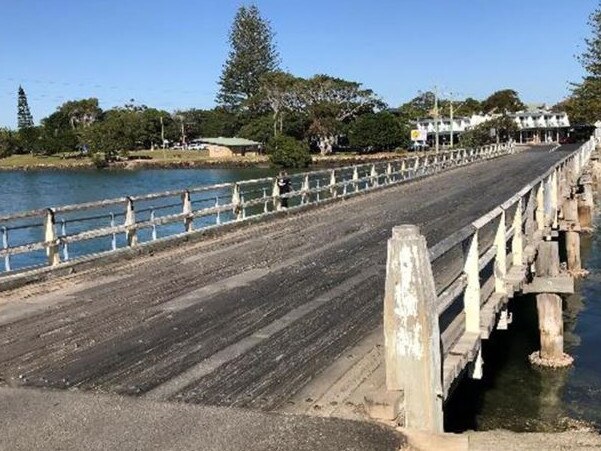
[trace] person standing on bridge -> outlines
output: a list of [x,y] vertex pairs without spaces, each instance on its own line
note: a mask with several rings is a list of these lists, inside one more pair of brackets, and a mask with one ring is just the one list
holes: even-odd
[[[291,191],[291,181],[286,171],[280,171],[277,181],[280,196],[287,194]],[[288,204],[289,200],[288,197],[281,197],[281,208],[288,208]]]

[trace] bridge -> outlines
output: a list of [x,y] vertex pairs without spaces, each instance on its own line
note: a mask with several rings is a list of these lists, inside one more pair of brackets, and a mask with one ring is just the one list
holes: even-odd
[[385,422],[441,432],[443,404],[463,376],[479,377],[482,369],[480,342],[508,324],[507,299],[519,291],[538,293],[543,324],[540,360],[547,361],[563,356],[560,302],[557,316],[557,295],[574,289],[572,275],[559,271],[558,233],[566,236],[569,270],[579,273],[578,235],[591,219],[590,184],[581,177],[597,142],[593,139],[585,144],[528,147],[492,146],[474,151],[459,150],[292,176],[292,192],[280,193],[271,178],[45,209],[1,216],[5,273],[0,279],[0,384],[13,388],[29,387],[117,394],[148,399],[354,419],[376,418]]

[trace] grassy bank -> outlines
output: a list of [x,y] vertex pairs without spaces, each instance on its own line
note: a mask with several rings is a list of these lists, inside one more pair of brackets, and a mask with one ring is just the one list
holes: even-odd
[[[112,164],[111,167],[128,169],[147,168],[182,168],[262,166],[270,165],[267,156],[219,158],[210,158],[207,151],[173,150],[160,150],[149,150],[133,151],[129,153],[129,159]],[[91,158],[75,153],[61,153],[52,156],[36,155],[14,155],[4,158],[0,158],[0,170],[62,169],[94,168]],[[313,165],[319,167],[331,167],[398,158],[404,154],[392,152],[365,155],[347,154],[338,154],[325,156],[317,155],[313,156]]]

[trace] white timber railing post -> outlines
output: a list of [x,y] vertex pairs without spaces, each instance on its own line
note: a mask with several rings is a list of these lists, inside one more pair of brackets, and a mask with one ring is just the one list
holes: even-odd
[[393,228],[392,238],[388,242],[388,251],[384,306],[385,361],[386,367],[386,386],[389,391],[404,391],[406,427],[439,432],[443,431],[442,359],[441,355],[439,321],[437,309],[437,296],[425,238],[421,235],[418,226],[405,225]]
[[338,193],[337,191],[336,182],[336,177],[335,170],[331,170],[330,173],[330,194],[332,198],[336,198]]
[[358,168],[356,165],[353,170],[352,180],[353,180],[354,191],[357,192],[359,189],[359,175]]
[[516,204],[516,210],[514,215],[513,224],[514,234],[512,240],[512,265],[520,267],[524,264],[524,256],[523,251],[524,247],[523,240],[523,201],[521,197]]
[[392,180],[392,166],[390,162],[387,164],[386,173],[386,184],[390,184]]
[[184,223],[185,231],[190,233],[193,229],[192,204],[190,193],[187,189],[182,194],[182,211],[185,216]]
[[467,257],[465,262],[464,271],[467,277],[467,286],[465,291],[464,300],[466,327],[466,332],[471,333],[480,333],[480,296],[479,257],[478,230],[476,230],[468,242]]
[[495,278],[495,292],[505,294],[507,293],[506,285],[507,261],[507,253],[506,248],[507,244],[506,231],[506,213],[504,209],[500,216],[494,243],[496,247],[496,253],[494,270]]
[[545,183],[542,179],[537,189],[536,196],[536,205],[535,216],[537,224],[537,229],[540,231],[544,230],[545,226]]
[[272,195],[274,210],[279,212],[282,208],[281,204],[280,191],[279,186],[277,182],[277,179],[275,179],[272,188]]
[[125,219],[124,224],[126,228],[126,236],[127,244],[130,248],[137,245],[137,236],[135,212],[134,207],[134,203],[131,197],[127,197],[126,206]]
[[378,175],[375,164],[372,164],[371,169],[370,178],[371,176],[372,186],[378,186],[379,182],[378,179]]
[[558,223],[559,199],[558,174],[558,171],[556,168],[551,175],[551,222],[553,227],[557,229]]
[[46,244],[46,252],[48,259],[48,263],[50,266],[54,266],[60,263],[59,247],[57,243],[57,237],[55,227],[55,217],[54,210],[49,208],[46,211],[44,219],[44,240]]
[[241,220],[243,215],[241,203],[241,196],[240,187],[238,183],[234,183],[232,190],[232,203],[233,207],[232,211],[236,218],[236,220]]
[[[2,228],[2,245],[4,250],[7,250],[9,246],[9,241],[8,230],[4,225]],[[5,271],[10,273],[11,269],[10,258],[10,254],[5,254],[4,261]]]
[[301,197],[301,204],[307,204],[309,201],[309,195],[308,193],[310,189],[310,185],[309,176],[308,174],[304,176],[301,191],[302,192]]

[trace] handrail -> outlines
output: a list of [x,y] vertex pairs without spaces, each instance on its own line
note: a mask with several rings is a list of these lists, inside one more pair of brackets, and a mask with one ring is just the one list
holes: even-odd
[[[125,246],[132,247],[144,242],[160,239],[157,232],[158,227],[168,227],[166,237],[192,232],[194,228],[203,228],[217,226],[283,210],[287,202],[290,210],[322,203],[337,198],[342,198],[438,173],[456,167],[516,152],[514,145],[502,144],[471,150],[461,149],[444,151],[437,154],[425,154],[376,163],[365,163],[338,168],[299,173],[290,176],[292,191],[281,193],[276,182],[278,177],[268,177],[139,195],[135,195],[15,213],[0,216],[0,229],[3,245],[0,249],[0,257],[4,257],[4,271],[8,273],[20,269],[10,262],[10,257],[44,250],[47,258],[35,266],[45,265],[54,266],[73,258],[74,252],[69,253],[68,246],[85,241],[110,237],[109,252]],[[139,236],[138,231],[152,229],[151,237]],[[30,237],[40,232],[29,230],[42,225],[38,241]],[[115,217],[124,217],[122,224],[115,224]],[[125,242],[118,241],[116,237],[122,234],[126,236]],[[22,221],[35,218],[35,223],[27,224]],[[87,255],[80,252],[76,259]],[[76,213],[91,212],[82,216]],[[200,209],[194,207],[199,204],[203,204]],[[116,206],[122,211],[113,211]],[[180,198],[177,202],[169,199]],[[60,234],[56,229],[59,224]]]
[[[592,138],[579,148],[559,161],[543,174],[525,186],[509,199],[474,221],[428,249],[431,264],[443,257],[459,245],[468,241],[474,246],[477,264],[469,266],[467,262],[469,255],[465,257],[463,267],[438,294],[437,307],[439,315],[443,315],[455,302],[461,296],[467,296],[466,291],[470,289],[470,282],[476,284],[474,292],[485,302],[492,293],[504,294],[504,283],[501,279],[511,266],[519,266],[523,264],[523,254],[527,244],[525,233],[529,222],[535,230],[541,230],[554,224],[557,220],[557,215],[560,204],[558,184],[563,170],[567,167],[579,175],[587,163],[596,144],[596,140]],[[485,248],[478,243],[478,232],[500,218],[494,242]],[[452,347],[453,343],[448,341],[457,340],[463,333],[480,331],[469,330],[465,321],[461,333],[441,333],[443,343],[444,357]],[[494,260],[496,266],[493,276],[495,283],[491,290],[490,278],[486,284],[480,285],[480,272]],[[506,215],[512,208],[516,208],[512,224],[506,225]],[[511,240],[511,262],[507,262],[506,247]],[[467,316],[471,313],[465,308],[459,313]],[[535,203],[531,207],[525,203],[534,198]],[[464,299],[464,304],[470,303]],[[452,325],[456,320],[450,320]],[[480,306],[477,310],[479,316]]]

